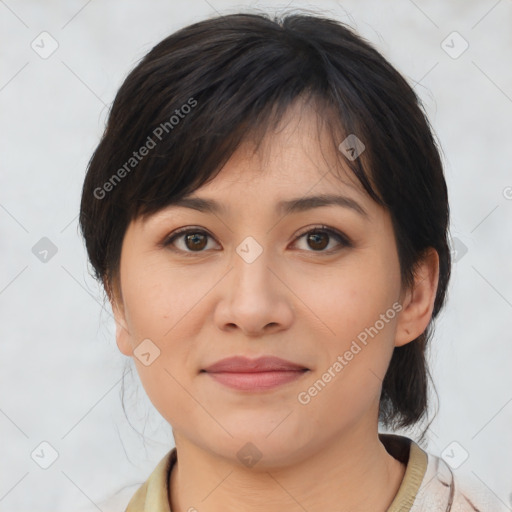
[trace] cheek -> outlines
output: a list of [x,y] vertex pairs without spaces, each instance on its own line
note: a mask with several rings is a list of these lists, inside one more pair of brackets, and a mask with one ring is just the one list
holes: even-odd
[[326,332],[318,352],[319,357],[315,378],[320,380],[317,385],[319,401],[315,398],[313,407],[328,408],[330,399],[342,405],[344,410],[355,416],[379,398],[381,386],[393,351],[396,326],[397,312],[393,307],[398,297],[400,287],[398,268],[390,258],[366,257],[364,255],[329,273],[316,272],[314,283],[308,290],[301,289],[303,300],[316,314],[321,321],[321,329]]
[[[196,278],[192,272],[162,264],[161,258],[157,261],[153,261],[147,256],[138,258],[126,259],[122,271],[122,288],[126,319],[131,344],[134,350],[134,361],[142,383],[151,401],[159,411],[165,411],[168,406],[168,398],[173,397],[173,402],[178,401],[182,410],[190,401],[190,397],[185,394],[182,401],[183,388],[179,384],[190,378],[189,374],[194,371],[197,363],[193,356],[196,351],[196,345],[204,320],[204,298],[219,279],[215,276],[204,272]],[[147,365],[136,356],[143,339],[149,350],[151,363]]]
[[[212,285],[206,281],[196,287],[177,271],[166,271],[156,267],[145,266],[139,270],[131,269],[132,276],[139,276],[135,279],[131,278],[125,279],[123,293],[125,301],[127,324],[130,330],[130,339],[135,350],[142,340],[150,339],[154,346],[149,345],[149,352],[155,351],[156,356],[148,366],[134,354],[133,359],[142,385],[150,401],[169,423],[173,425],[194,414],[196,405],[186,390],[188,381],[196,363],[193,358],[196,349],[195,342],[202,324],[198,316],[201,312],[201,300]],[[131,272],[126,272],[125,276],[129,276]]]
[[[295,282],[293,288],[299,298],[310,310],[307,316],[315,315],[321,323],[322,329],[328,331],[327,340],[331,339],[334,344],[342,344],[354,338],[366,328],[373,326],[398,298],[400,289],[400,279],[397,266],[391,258],[380,257],[376,254],[358,254],[329,269],[319,268],[300,272],[293,276]],[[386,328],[381,330],[388,332],[388,322]]]
[[122,284],[123,288],[123,298],[127,307],[127,321],[133,337],[138,339],[153,338],[166,345],[174,339],[173,333],[178,332],[183,333],[184,328],[197,328],[199,323],[190,321],[197,307],[218,279],[210,274],[204,272],[197,276],[188,269],[175,268],[162,262],[162,257],[156,258],[152,262],[150,257],[142,258],[131,262],[127,261]]

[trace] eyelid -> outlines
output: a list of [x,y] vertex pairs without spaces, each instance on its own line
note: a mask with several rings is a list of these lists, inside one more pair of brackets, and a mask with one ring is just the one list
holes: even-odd
[[[295,237],[294,242],[306,234],[310,233],[321,232],[327,232],[330,236],[335,238],[343,245],[347,247],[353,247],[353,243],[351,239],[346,235],[337,229],[330,227],[326,225],[315,225],[317,226],[309,227],[305,228],[302,232]],[[311,252],[328,253],[330,251],[308,251]]]
[[[326,232],[331,238],[335,238],[342,247],[353,247],[353,242],[349,237],[337,229],[326,225],[314,225],[305,228],[294,237],[292,243],[296,242],[306,234],[318,232]],[[193,226],[187,226],[176,230],[164,238],[160,245],[164,248],[168,248],[179,237],[190,232],[203,234],[211,238],[218,244],[219,242],[204,228]],[[207,251],[184,251],[180,249],[172,248],[171,250],[187,255],[185,256],[204,253]],[[332,249],[327,251],[305,251],[308,252],[322,254],[330,254],[341,249]]]
[[[190,232],[203,234],[211,238],[218,244],[217,240],[208,231],[203,228],[194,226],[185,226],[187,227],[179,228],[168,235],[167,235],[159,245],[163,248],[169,248],[175,240],[185,234]],[[187,255],[200,254],[206,251],[185,251],[172,247],[171,246],[171,250]]]

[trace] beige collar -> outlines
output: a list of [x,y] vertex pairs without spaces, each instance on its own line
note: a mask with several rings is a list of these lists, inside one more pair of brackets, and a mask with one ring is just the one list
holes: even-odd
[[[428,459],[427,454],[413,441],[406,437],[390,434],[378,434],[388,453],[406,465],[406,471],[401,485],[394,499],[387,512],[408,512],[411,508],[426,472]],[[148,478],[135,493],[128,504],[125,512],[170,512],[168,485],[170,472],[177,459],[177,450],[173,447],[160,461]]]

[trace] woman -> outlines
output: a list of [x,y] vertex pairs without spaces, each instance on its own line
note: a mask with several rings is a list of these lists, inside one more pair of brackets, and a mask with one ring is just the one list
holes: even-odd
[[91,160],[83,188],[80,222],[89,258],[110,299],[116,322],[118,348],[133,359],[149,399],[172,427],[175,444],[131,499],[126,511],[180,512],[229,510],[446,511],[499,510],[479,489],[462,489],[445,462],[428,454],[408,437],[378,432],[379,424],[388,428],[410,427],[425,419],[428,405],[425,352],[432,323],[444,304],[451,263],[448,241],[449,207],[441,161],[428,122],[411,87],[375,49],[340,22],[319,17],[295,15],[273,20],[263,15],[237,14],[210,19],[181,29],[155,46],[129,75],[116,96],[104,135]]

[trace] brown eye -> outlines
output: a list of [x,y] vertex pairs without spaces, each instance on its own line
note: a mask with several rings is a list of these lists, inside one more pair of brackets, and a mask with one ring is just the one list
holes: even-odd
[[[206,252],[203,250],[207,247],[209,239],[214,239],[206,232],[199,229],[183,229],[173,234],[162,243],[163,247],[175,246],[176,250],[185,253],[185,254]],[[180,244],[176,243],[180,241]]]
[[[306,251],[311,252],[317,252],[329,254],[341,249],[351,247],[353,246],[349,238],[344,235],[340,232],[326,226],[322,226],[310,230],[297,237],[296,241],[304,239],[306,243]],[[333,239],[337,244],[339,246],[325,250]]]
[[192,250],[200,250],[205,247],[207,243],[205,235],[202,233],[196,233],[192,234],[187,234],[184,239],[186,247]]
[[325,249],[329,242],[329,235],[324,232],[316,232],[312,233],[309,233],[307,239],[309,245],[310,243],[310,247],[316,250],[321,250]]
[[[344,248],[352,247],[352,243],[349,238],[332,228],[322,226],[310,230],[297,237],[295,242],[301,239],[306,240],[306,252],[316,252],[328,254],[338,251]],[[214,241],[213,237],[208,233],[200,229],[193,229],[189,228],[180,230],[170,235],[167,239],[162,242],[162,247],[169,247],[176,252],[180,252],[187,256],[194,254],[206,253],[209,239]],[[337,242],[338,247],[326,249],[332,241]]]

